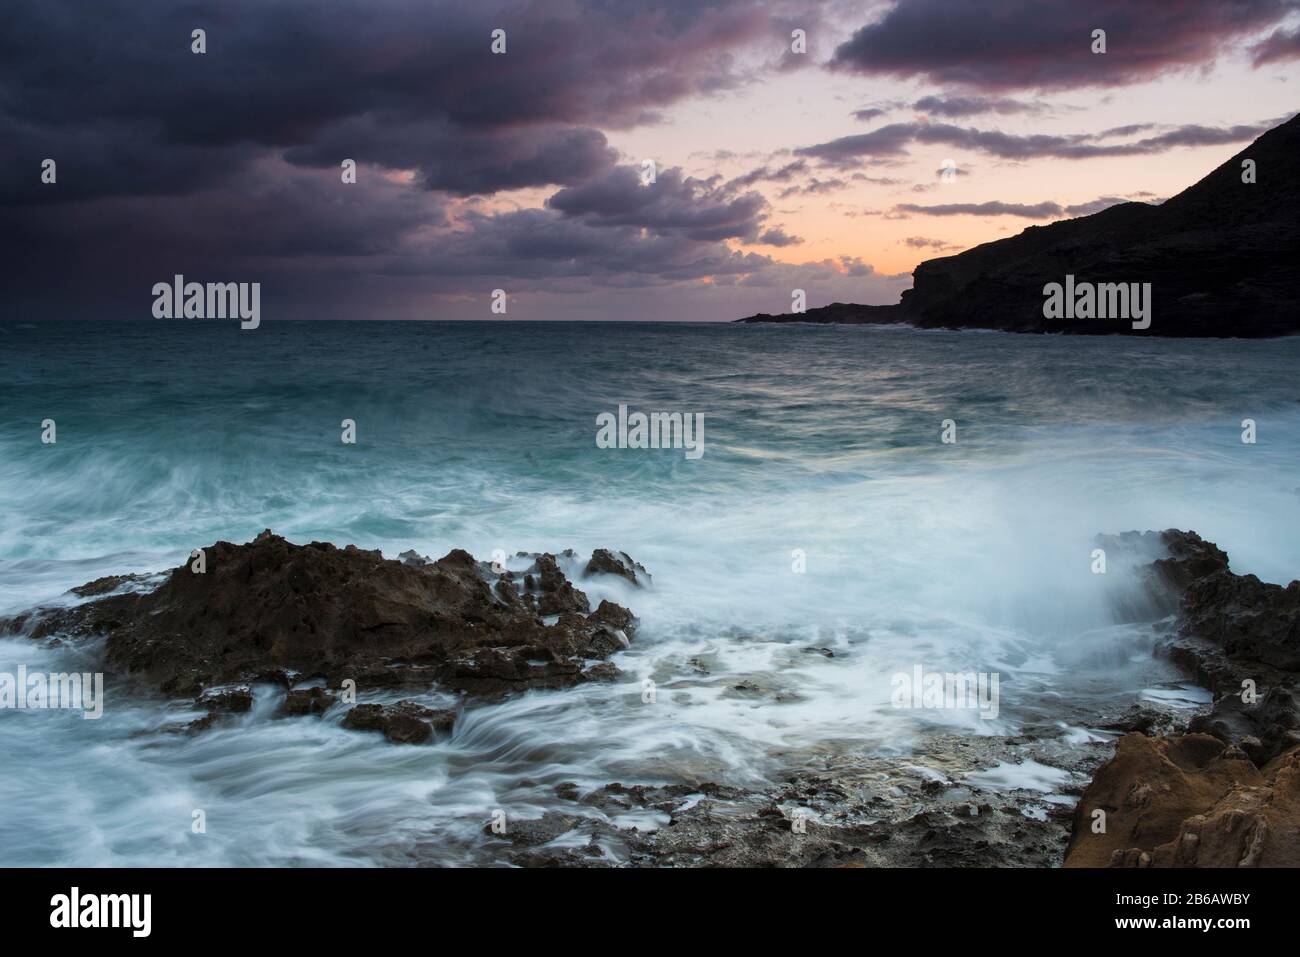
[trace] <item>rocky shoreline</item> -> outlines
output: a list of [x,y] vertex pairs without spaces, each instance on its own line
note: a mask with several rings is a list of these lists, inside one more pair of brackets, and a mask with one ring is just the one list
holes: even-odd
[[[1166,555],[1141,567],[1147,602],[1131,614],[1155,629],[1154,650],[1214,693],[1211,710],[1190,720],[1155,703],[1100,701],[1087,707],[1062,705],[1014,737],[930,734],[908,760],[831,748],[781,756],[787,771],[771,786],[746,789],[703,780],[661,785],[555,786],[555,797],[566,810],[514,821],[504,835],[486,825],[480,838],[502,859],[521,866],[1051,866],[1264,866],[1300,864],[1300,581],[1284,588],[1230,572],[1226,554],[1191,531],[1105,536],[1107,551]],[[254,685],[270,683],[284,690],[279,715],[307,721],[346,705],[342,727],[410,747],[453,731],[460,707],[532,689],[563,689],[620,677],[611,657],[636,637],[632,611],[605,599],[595,608],[574,582],[611,575],[633,589],[651,585],[649,572],[625,553],[599,549],[585,562],[573,552],[517,554],[514,572],[455,550],[435,561],[408,551],[396,560],[352,546],[295,545],[268,531],[243,546],[222,541],[202,550],[200,574],[193,560],[161,576],[115,576],[72,590],[77,603],[45,606],[0,622],[0,632],[49,642],[103,640],[103,666],[118,679],[170,699],[188,698],[205,716],[176,729],[193,735],[253,708]],[[433,686],[455,694],[460,705],[438,709],[410,700],[357,702],[356,691],[421,694]],[[1050,781],[1041,788],[1010,786],[997,778],[1009,771]],[[626,814],[655,816],[660,826],[643,830],[611,823]],[[1082,743],[1071,736],[1070,726],[1100,731]]]
[[1285,587],[1230,572],[1224,551],[1194,534],[1171,530],[1154,537],[1170,554],[1147,567],[1151,593],[1174,604],[1178,622],[1157,645],[1157,652],[1175,662],[1215,695],[1210,712],[1194,716],[1184,733],[1153,737],[1136,730],[1119,740],[1114,757],[1100,768],[1078,804],[1065,866],[1300,866],[1300,580]]

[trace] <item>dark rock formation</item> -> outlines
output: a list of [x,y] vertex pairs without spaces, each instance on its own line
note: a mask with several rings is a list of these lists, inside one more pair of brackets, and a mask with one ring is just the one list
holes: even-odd
[[651,579],[646,569],[624,552],[613,552],[607,549],[596,549],[584,570],[584,577],[603,574],[616,575],[625,579],[635,586],[641,587],[642,581],[649,583]]
[[[1129,545],[1148,545],[1157,540],[1169,553],[1144,568],[1145,582],[1159,601],[1181,588],[1177,627],[1156,648],[1184,668],[1216,695],[1210,711],[1192,719],[1187,734],[1154,737],[1132,732],[1120,740],[1114,757],[1098,770],[1077,808],[1066,866],[1290,866],[1300,865],[1300,581],[1284,588],[1230,572],[1226,553],[1192,532],[1170,531],[1112,538]],[[1105,830],[1094,830],[1098,810],[1105,812]]]
[[[1007,739],[953,735],[929,739],[921,768],[881,755],[845,754],[819,769],[794,769],[779,782],[751,789],[706,782],[653,785],[610,784],[587,792],[571,781],[555,786],[555,796],[571,803],[571,809],[528,820],[509,820],[503,834],[485,826],[483,835],[502,842],[507,861],[519,866],[756,867],[987,867],[998,866],[1047,867],[1059,861],[1071,811],[1062,805],[1040,805],[1041,793],[978,788],[958,781],[938,782],[929,770],[931,760],[950,766],[992,762],[1010,756],[1013,747]],[[620,817],[651,812],[661,819],[654,829],[613,826]],[[944,799],[955,793],[964,793],[964,800]]]
[[[978,246],[959,254],[926,261],[913,270],[914,284],[895,306],[862,306],[838,303],[799,314],[751,316],[739,322],[906,323],[925,328],[983,328],[1010,331],[1210,337],[1261,337],[1295,334],[1300,326],[1300,176],[1300,119],[1300,115],[1273,129],[1191,187],[1158,206],[1130,201],[1091,215],[1026,229],[1018,235]],[[1139,332],[1124,319],[1048,319],[1043,316],[1044,285],[1063,282],[1068,273],[1081,283],[1151,283],[1153,310],[1150,328]],[[1242,182],[1242,162],[1255,161],[1257,182]]]
[[352,708],[344,718],[343,726],[353,730],[382,732],[388,740],[395,743],[418,744],[427,741],[435,732],[449,733],[454,726],[455,711],[429,708],[410,701],[400,701],[394,705],[360,704]]
[[229,688],[213,689],[207,691],[197,699],[196,704],[211,711],[231,713],[245,713],[251,710],[253,702],[253,696],[251,690],[245,685],[238,685]]
[[526,599],[535,599],[536,610],[543,615],[552,615],[572,612],[585,613],[590,610],[590,604],[586,595],[570,583],[559,566],[556,556],[548,552],[535,556],[534,564],[524,575]]
[[320,714],[329,709],[338,699],[326,689],[319,687],[312,687],[303,689],[290,690],[287,694],[284,706],[286,713],[292,715]]
[[[537,594],[521,594],[509,574],[499,576],[460,549],[432,563],[386,560],[379,552],[315,542],[299,547],[267,531],[245,546],[220,541],[206,549],[206,573],[193,573],[187,564],[172,570],[155,590],[116,592],[122,581],[93,583],[81,592],[102,596],[75,606],[38,609],[0,623],[0,633],[17,632],[36,638],[105,636],[106,666],[172,694],[199,694],[204,688],[234,682],[273,680],[290,687],[295,681],[321,677],[332,686],[351,678],[361,687],[426,687],[437,680],[450,690],[490,696],[531,688],[559,688],[590,680],[608,680],[618,673],[604,658],[626,646],[634,631],[631,612],[606,600],[590,615],[587,598],[566,579],[552,554],[538,556],[532,576]],[[310,691],[293,695],[285,708],[292,713],[324,709],[324,701]],[[560,616],[547,625],[541,615]]]
[[180,729],[189,734],[195,734],[209,729],[225,714],[242,714],[251,711],[254,698],[251,690],[246,684],[207,689],[196,698],[194,704],[196,708],[206,710],[207,714],[200,718],[190,722]]

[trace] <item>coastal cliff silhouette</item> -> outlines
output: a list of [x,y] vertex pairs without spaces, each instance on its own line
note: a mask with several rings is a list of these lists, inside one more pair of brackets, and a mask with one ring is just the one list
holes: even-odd
[[[797,314],[750,316],[738,323],[783,322],[846,324],[904,323],[921,328],[976,328],[1020,332],[1250,338],[1295,334],[1300,328],[1300,119],[1299,115],[1267,132],[1196,183],[1161,204],[1122,203],[1090,215],[1025,229],[1019,235],[979,245],[959,254],[928,260],[916,266],[913,288],[903,292],[899,304],[876,306],[836,303]],[[1149,329],[1134,331],[1126,321],[1110,319],[1050,319],[1043,316],[1044,285],[1063,282],[1068,274],[1085,283],[1151,283],[1154,318]],[[1244,161],[1254,161],[1254,182],[1244,182]]]

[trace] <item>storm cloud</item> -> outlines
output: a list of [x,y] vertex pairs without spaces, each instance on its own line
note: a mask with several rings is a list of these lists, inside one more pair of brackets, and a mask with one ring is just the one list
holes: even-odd
[[[860,213],[864,190],[911,182],[862,165],[902,166],[919,145],[1014,160],[1135,155],[1249,139],[1261,126],[1131,124],[1093,134],[1011,132],[915,119],[835,138],[858,120],[910,109],[942,119],[987,114],[1017,121],[1034,114],[1032,98],[1008,96],[998,74],[1033,73],[1029,55],[972,54],[952,38],[975,38],[976,7],[908,0],[854,33],[856,12],[787,0],[565,0],[490,0],[469,4],[446,0],[197,0],[183,4],[152,0],[10,0],[0,38],[0,255],[3,316],[138,316],[148,307],[150,286],[180,272],[200,279],[260,281],[273,316],[425,315],[483,298],[495,287],[557,295],[602,290],[752,291],[811,283],[846,298],[857,280],[888,302],[901,283],[849,253],[801,265],[780,260],[802,244],[828,255],[819,213],[839,193]],[[1119,49],[1132,15],[1115,6],[1109,64],[1135,80],[1159,74],[1175,61],[1201,64],[1252,29],[1256,64],[1284,58],[1295,36],[1274,27],[1277,4],[1242,0],[1228,22],[1197,2],[1144,17],[1140,30],[1177,27],[1175,35],[1146,46],[1139,65]],[[790,124],[782,141],[757,143],[748,130],[767,116],[766,83],[810,84],[822,80],[861,85],[828,106],[808,98],[810,124]],[[856,72],[929,77],[946,72],[967,79],[925,94],[874,91]],[[1055,43],[1056,29],[1039,16],[1031,26],[1011,25],[1000,43]],[[642,181],[642,143],[668,143],[652,184]],[[792,29],[807,29],[811,52],[793,60],[787,51]],[[195,29],[206,31],[206,53],[190,51]],[[57,161],[57,182],[42,181],[45,160]],[[492,34],[504,29],[506,53],[493,53]],[[342,180],[344,160],[355,161],[356,182]],[[935,52],[913,37],[913,29],[939,41]],[[771,202],[796,197],[796,209],[776,211]],[[674,166],[708,156],[703,168]]]
[[[1091,86],[1114,87],[1149,80],[1170,71],[1212,64],[1231,40],[1250,35],[1278,22],[1296,7],[1290,0],[1186,0],[1175,3],[1135,3],[1130,0],[1095,0],[1085,4],[1072,0],[902,0],[876,21],[862,27],[835,51],[832,66],[846,72],[907,78],[988,91],[1057,90]],[[1107,46],[1105,54],[1092,53],[1092,31],[1099,28],[1106,30]]]
[[1010,160],[1020,160],[1043,157],[1080,160],[1103,157],[1157,154],[1179,146],[1206,146],[1249,141],[1282,120],[1272,119],[1255,124],[1213,127],[1192,124],[1181,126],[1131,142],[1115,142],[1111,140],[1147,128],[1146,124],[1109,130],[1096,134],[1016,134],[938,123],[902,123],[886,125],[868,133],[851,135],[813,146],[796,149],[796,154],[839,167],[854,167],[863,160],[893,158],[906,155],[911,144],[938,145],[954,147]]

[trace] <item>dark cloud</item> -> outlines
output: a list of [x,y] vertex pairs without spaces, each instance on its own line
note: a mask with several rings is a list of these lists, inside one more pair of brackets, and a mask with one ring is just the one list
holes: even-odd
[[848,188],[850,184],[845,179],[835,178],[823,180],[813,177],[806,184],[789,187],[780,191],[778,198],[783,199],[798,195],[815,195],[836,192]]
[[1123,197],[1105,196],[1086,203],[1066,206],[1063,211],[1070,216],[1084,216],[1094,214],[1112,206],[1127,202]]
[[942,240],[924,237],[908,237],[901,241],[903,244],[913,248],[924,249],[944,250],[957,248],[957,246]]
[[806,160],[798,160],[773,170],[766,165],[757,168],[741,176],[728,181],[725,188],[731,190],[746,189],[755,185],[760,182],[770,182],[787,183],[792,181],[795,176],[807,172],[808,165]]
[[[610,143],[611,132],[662,121],[665,110],[690,98],[718,98],[779,66],[794,26],[825,43],[831,17],[782,0],[655,0],[651,5],[597,0],[338,0],[325,7],[311,0],[99,0],[9,0],[0,37],[0,207],[1,302],[4,315],[147,315],[151,285],[178,272],[204,280],[262,281],[268,316],[352,315],[398,304],[403,315],[425,315],[431,299],[477,301],[494,287],[551,293],[611,289],[807,287],[818,296],[843,298],[870,279],[868,298],[891,302],[905,277],[878,277],[865,262],[850,258],[796,266],[731,248],[737,242],[787,248],[803,241],[770,222],[773,210],[757,189],[770,182],[790,195],[832,192],[860,181],[899,186],[896,180],[849,171],[873,159],[885,167],[919,143],[1006,157],[1120,155],[1247,138],[1258,128],[1181,127],[1162,132],[1145,124],[1089,136],[1014,136],[944,124],[899,123],[787,155],[743,154],[759,167],[728,181],[665,169],[649,187]],[[961,116],[978,98],[945,96],[930,113]],[[490,31],[507,29],[506,55],[490,53]],[[58,161],[57,185],[40,183],[40,162]],[[208,53],[190,53],[190,31],[206,29]],[[360,164],[355,185],[339,181],[343,158]],[[882,101],[858,116],[907,107]],[[950,12],[945,4],[934,23],[942,37]],[[822,164],[847,171],[817,176]]]
[[356,184],[343,186],[337,174],[302,171],[273,160],[252,166],[243,190],[206,189],[187,196],[182,209],[149,195],[103,198],[92,203],[13,207],[6,212],[5,229],[0,232],[0,256],[8,265],[0,274],[0,298],[6,315],[118,318],[149,318],[151,286],[178,273],[203,281],[263,282],[266,304],[279,316],[294,310],[309,318],[323,296],[353,301],[364,295],[366,276],[424,230],[448,228],[447,210],[439,198],[384,179],[376,170],[363,168]]
[[[735,183],[729,191],[669,169],[644,191],[607,141],[605,132],[658,121],[661,110],[689,97],[719,94],[750,80],[732,54],[773,37],[769,11],[738,0],[661,0],[649,6],[591,0],[458,3],[450,0],[340,0],[325,9],[307,0],[203,0],[184,4],[107,0],[89,7],[63,0],[12,0],[0,38],[0,168],[15,172],[0,179],[4,308],[9,313],[140,315],[150,285],[179,272],[213,280],[263,281],[268,308],[309,317],[361,299],[480,291],[488,276],[520,286],[584,281],[598,285],[654,284],[763,271],[773,260],[731,251],[726,239],[788,246],[800,240],[766,224],[767,201]],[[561,187],[549,208],[490,213],[463,199],[517,189]],[[59,163],[56,185],[40,183],[40,163],[49,156]],[[196,26],[207,30],[207,54],[190,52],[190,33]],[[490,33],[507,29],[507,54],[492,55]],[[356,184],[340,182],[343,159],[360,164]],[[785,182],[807,166],[801,159],[770,175]]]
[[403,123],[391,117],[373,114],[348,120],[324,132],[313,144],[286,150],[284,156],[290,163],[321,168],[337,168],[342,157],[353,158],[394,169],[415,170],[421,187],[462,195],[489,194],[504,190],[543,185],[565,185],[581,183],[612,168],[617,157],[602,132],[590,128],[549,126],[502,130],[462,130],[445,122]]
[[1047,219],[1060,216],[1064,211],[1058,203],[1047,201],[1030,205],[997,201],[990,201],[981,203],[961,203],[930,205],[900,204],[894,207],[895,211],[900,213],[936,216],[967,215],[992,216],[1014,216],[1032,219]]
[[[310,0],[228,0],[182,4],[108,0],[91,10],[59,0],[11,0],[0,45],[0,120],[20,134],[4,156],[26,162],[33,152],[66,160],[87,155],[77,194],[187,193],[271,150],[287,150],[292,162],[334,168],[344,158],[419,171],[424,187],[462,193],[576,183],[612,161],[601,131],[655,121],[659,110],[690,96],[717,92],[741,83],[728,52],[763,36],[769,22],[763,10],[743,3],[711,3],[676,16],[670,8],[576,1],[562,12],[545,2],[463,4],[446,0],[342,0],[325,11]],[[207,54],[190,52],[191,29],[207,30]],[[507,53],[491,54],[491,30],[507,30]]]
[[529,208],[501,214],[470,214],[464,217],[461,230],[405,246],[402,254],[384,266],[385,273],[442,277],[444,288],[483,288],[485,277],[530,288],[545,288],[550,281],[582,278],[600,285],[679,281],[760,271],[772,261],[768,257],[735,252],[718,243],[700,243],[679,232],[651,232],[631,223],[613,226],[567,216],[557,210]]
[[1143,124],[1109,130],[1098,134],[1012,134],[994,130],[983,130],[940,123],[900,123],[887,125],[869,133],[851,135],[813,146],[797,149],[794,153],[842,168],[855,166],[864,159],[891,158],[906,154],[908,146],[914,143],[954,147],[1007,159],[1020,160],[1039,157],[1070,159],[1157,154],[1179,146],[1203,146],[1249,141],[1281,120],[1275,119],[1256,124],[1216,127],[1187,125],[1131,142],[1106,142],[1110,139],[1149,127]]
[[940,97],[931,95],[921,98],[912,104],[913,108],[924,113],[954,118],[993,113],[1000,114],[1038,113],[1045,109],[1042,105],[1003,97],[961,96]]
[[775,227],[765,231],[759,238],[759,243],[780,247],[802,244],[804,240],[800,237],[789,235],[780,227]]
[[698,241],[715,241],[728,239],[755,240],[766,214],[767,203],[759,193],[749,192],[737,195],[722,187],[713,187],[701,180],[684,176],[677,167],[659,171],[653,183],[643,185],[641,169],[628,166],[619,166],[585,184],[560,190],[548,199],[546,206],[568,217],[582,219],[590,226],[636,226],[660,235],[678,235]]
[[1131,202],[1145,202],[1151,205],[1158,205],[1164,199],[1146,191],[1140,191],[1124,196],[1104,196],[1085,203],[1069,205],[1064,208],[1065,214],[1069,216],[1081,216],[1090,215],[1116,205]]
[[862,157],[873,158],[900,156],[906,155],[908,146],[913,140],[920,124],[898,123],[884,126],[870,132],[842,137],[823,144],[796,149],[797,154],[820,160],[831,165],[857,166]]
[[1288,30],[1279,28],[1264,40],[1250,48],[1253,66],[1257,67],[1270,63],[1292,60],[1300,57],[1300,28]]
[[[1290,0],[1182,0],[1168,3],[1135,3],[1130,0],[981,0],[967,3],[950,0],[902,0],[878,20],[861,28],[835,51],[832,67],[862,74],[924,79],[932,83],[993,91],[1127,85],[1148,80],[1173,69],[1206,65],[1237,40],[1274,24],[1296,8]],[[1091,32],[1099,27],[1107,32],[1107,53],[1091,53]]]
[[[1049,201],[1033,204],[1019,204],[994,201],[979,203],[961,203],[930,205],[901,204],[894,207],[896,212],[936,216],[967,215],[999,216],[1003,215],[1034,219],[1087,216],[1115,205],[1133,201],[1127,197],[1105,196],[1085,203],[1065,206]],[[909,239],[905,241],[908,245],[924,245],[927,241]],[[1150,197],[1149,193],[1133,194],[1137,198]]]

